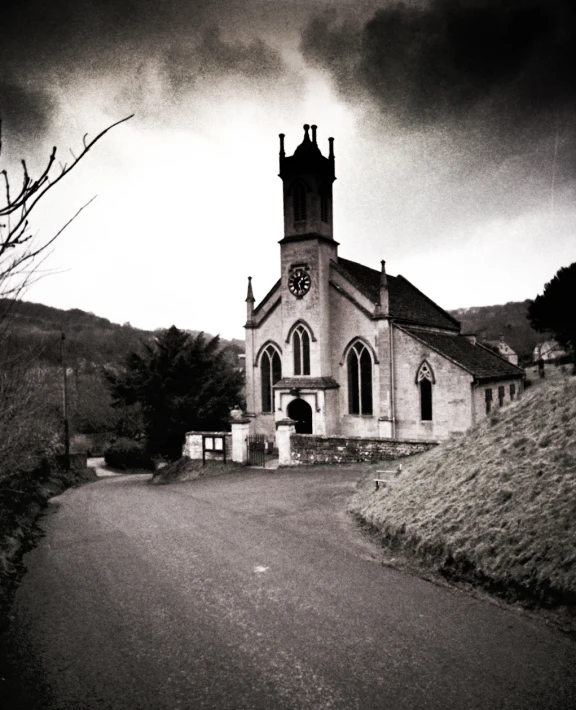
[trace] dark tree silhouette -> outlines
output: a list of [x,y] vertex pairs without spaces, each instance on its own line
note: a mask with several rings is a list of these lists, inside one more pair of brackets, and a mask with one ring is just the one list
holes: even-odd
[[115,403],[119,406],[139,403],[142,409],[148,452],[152,455],[163,455],[173,459],[180,458],[185,431],[198,430],[221,430],[227,428],[229,412],[242,398],[243,375],[231,362],[225,349],[221,348],[218,336],[209,339],[202,333],[193,336],[172,326],[158,335],[152,345],[146,343],[143,355],[133,353],[127,359],[125,372],[119,373],[110,373],[109,378]]
[[552,280],[545,285],[543,293],[537,296],[528,309],[528,318],[533,328],[542,332],[551,332],[560,345],[571,351],[574,356],[576,349],[576,318],[574,314],[574,304],[576,304],[576,261],[567,267],[560,268]]

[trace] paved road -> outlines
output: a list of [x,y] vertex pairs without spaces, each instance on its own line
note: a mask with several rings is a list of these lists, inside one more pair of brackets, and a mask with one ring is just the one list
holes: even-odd
[[354,486],[355,472],[249,472],[162,487],[147,486],[145,476],[107,478],[62,495],[56,511],[45,519],[46,536],[27,558],[29,570],[17,595],[12,642],[26,693],[18,708],[137,710],[153,709],[270,710],[298,709],[377,710],[558,709],[576,708],[576,644],[566,637],[518,614],[380,566],[343,511]]

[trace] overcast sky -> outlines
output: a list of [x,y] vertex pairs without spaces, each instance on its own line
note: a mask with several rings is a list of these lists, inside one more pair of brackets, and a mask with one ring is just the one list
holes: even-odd
[[256,300],[260,300],[279,277],[279,245],[282,235],[282,193],[278,170],[278,133],[284,132],[289,154],[303,140],[303,123],[317,123],[320,146],[327,155],[329,135],[335,138],[334,224],[340,255],[376,268],[386,258],[389,273],[403,275],[445,308],[487,305],[534,297],[559,268],[576,260],[576,11],[571,0],[441,0],[404,2],[236,0],[52,0],[21,0],[4,10],[0,27],[0,110],[3,123],[3,162],[16,180],[19,157],[40,168],[55,144],[64,162],[83,140],[130,113],[136,117],[113,130],[53,192],[34,222],[34,230],[47,237],[94,195],[98,197],[60,237],[45,268],[52,272],[31,288],[25,298],[63,308],[75,307],[143,328],[176,326],[243,338],[247,275],[252,276]]

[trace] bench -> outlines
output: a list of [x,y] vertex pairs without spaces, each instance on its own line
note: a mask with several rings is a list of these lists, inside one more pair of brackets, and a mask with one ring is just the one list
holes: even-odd
[[[379,474],[386,474],[391,475],[389,474],[399,475],[402,470],[402,464],[400,464],[397,469],[393,470],[377,470],[376,473]],[[379,490],[380,484],[385,485],[389,480],[389,478],[383,479],[385,478],[376,478],[372,480],[374,480],[376,488],[376,490]]]

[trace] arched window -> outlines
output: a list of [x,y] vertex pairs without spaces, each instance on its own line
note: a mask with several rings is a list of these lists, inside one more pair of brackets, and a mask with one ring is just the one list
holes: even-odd
[[262,412],[272,412],[274,402],[273,389],[273,385],[280,380],[282,376],[281,369],[281,360],[278,352],[273,345],[268,345],[262,354],[260,362],[261,374],[262,408]]
[[432,414],[433,410],[432,403],[432,386],[435,381],[431,368],[425,360],[419,368],[417,375],[417,383],[419,387],[420,399],[421,421],[432,421]]
[[293,198],[294,220],[296,222],[301,221],[305,221],[307,218],[306,189],[305,184],[299,182],[294,185],[293,192]]
[[372,360],[369,350],[361,341],[357,341],[351,348],[347,357],[348,383],[348,391],[349,413],[354,414],[373,414],[372,383]]
[[306,328],[302,325],[298,325],[295,329],[292,337],[294,357],[294,376],[310,375],[310,336]]

